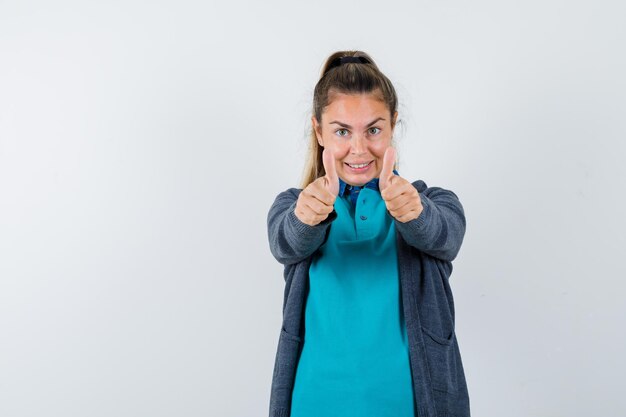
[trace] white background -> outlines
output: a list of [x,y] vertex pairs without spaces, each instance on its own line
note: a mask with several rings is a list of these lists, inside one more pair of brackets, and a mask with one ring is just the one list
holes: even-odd
[[625,5],[617,1],[493,1],[347,2],[163,2],[135,1],[93,2],[0,2],[0,415],[4,417],[45,416],[266,416],[283,301],[282,267],[268,251],[266,211],[280,191],[299,185],[304,161],[313,89],[325,59],[335,50],[360,49],[370,54],[396,87],[400,98],[399,174],[455,191],[465,208],[468,229],[452,275],[458,339],[469,388],[472,415],[482,417],[625,416],[624,376],[625,372],[624,295],[626,113]]

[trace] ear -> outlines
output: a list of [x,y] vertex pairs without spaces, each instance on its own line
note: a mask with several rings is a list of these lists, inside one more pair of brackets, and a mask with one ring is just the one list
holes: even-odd
[[[392,119],[392,145],[393,143],[393,132],[395,128],[397,121],[398,115],[398,111],[395,111],[395,112]],[[393,169],[396,170],[398,169],[397,164],[398,166],[398,162],[397,160],[394,162]]]
[[315,116],[311,116],[313,117],[311,118],[314,131],[316,135],[318,143],[323,147],[323,141],[321,133],[321,129],[317,120]]
[[396,124],[398,115],[398,111],[395,111],[394,116],[393,114],[392,124],[391,122],[392,129],[394,129]]

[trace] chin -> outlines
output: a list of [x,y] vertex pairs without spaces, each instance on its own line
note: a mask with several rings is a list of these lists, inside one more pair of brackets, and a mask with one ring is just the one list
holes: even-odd
[[356,175],[350,174],[352,175],[347,175],[345,178],[347,179],[346,183],[356,186],[363,186],[374,178],[376,178],[377,177],[368,175],[367,177]]

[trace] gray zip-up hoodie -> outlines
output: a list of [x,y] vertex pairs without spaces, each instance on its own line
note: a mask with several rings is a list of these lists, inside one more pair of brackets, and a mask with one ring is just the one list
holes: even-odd
[[[455,314],[453,297],[449,282],[453,261],[459,252],[465,232],[466,222],[463,208],[455,192],[438,187],[428,187],[421,179],[412,183],[419,193],[423,209],[419,217],[405,223],[395,220],[401,297],[409,344],[409,353],[415,403],[415,417],[470,417],[469,396],[455,330]],[[308,274],[313,254],[325,241],[329,228],[338,214],[334,211],[322,222],[312,227],[302,222],[295,216],[295,207],[301,189],[291,188],[278,194],[268,213],[267,220],[270,252],[284,267],[285,283],[282,326],[279,336],[271,388],[269,410],[269,417],[289,417],[296,369],[304,337],[304,307],[308,291]]]

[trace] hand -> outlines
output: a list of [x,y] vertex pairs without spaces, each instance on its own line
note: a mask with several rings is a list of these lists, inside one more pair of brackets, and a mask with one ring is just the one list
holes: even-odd
[[403,223],[418,218],[423,210],[421,199],[417,190],[409,181],[393,173],[393,167],[396,157],[396,153],[394,148],[388,147],[385,152],[383,159],[383,166],[380,174],[379,183],[379,188],[383,199],[389,212],[394,218]]
[[334,208],[334,203],[339,192],[339,180],[336,171],[335,158],[329,149],[324,149],[323,154],[323,164],[326,175],[317,179],[310,184],[300,193],[296,204],[295,213],[296,217],[301,221],[311,226],[315,226],[327,218]]

